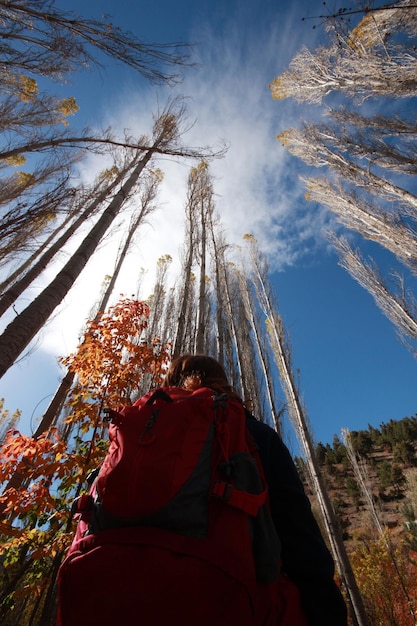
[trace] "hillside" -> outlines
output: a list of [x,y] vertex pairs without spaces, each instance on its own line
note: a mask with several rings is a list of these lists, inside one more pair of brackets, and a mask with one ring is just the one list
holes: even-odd
[[[394,544],[411,537],[417,510],[417,416],[396,421],[392,420],[386,424],[382,423],[379,428],[369,426],[367,430],[351,431],[350,438],[360,473],[354,471],[352,464],[348,457],[346,446],[335,436],[332,446],[319,443],[316,448],[317,457],[338,517],[348,551],[352,551],[360,543],[375,536],[376,530],[375,515],[382,528],[390,530],[390,535]],[[318,509],[315,498],[309,486],[305,464],[302,459],[296,459],[297,464],[314,509]],[[360,487],[361,477],[370,495],[375,513],[371,512],[372,507]],[[406,528],[411,529],[411,533],[406,532]],[[416,542],[417,546],[417,530],[415,530]]]

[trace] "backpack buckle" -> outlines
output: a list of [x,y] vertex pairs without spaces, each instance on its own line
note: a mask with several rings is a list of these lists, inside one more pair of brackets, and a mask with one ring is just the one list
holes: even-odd
[[227,502],[231,499],[233,490],[234,488],[232,484],[221,481],[217,481],[213,486],[212,491],[212,495],[226,502]]

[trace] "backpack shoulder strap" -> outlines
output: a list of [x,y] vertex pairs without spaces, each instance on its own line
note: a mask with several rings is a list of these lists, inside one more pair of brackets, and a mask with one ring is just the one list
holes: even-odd
[[246,427],[246,415],[242,404],[234,400],[228,400],[226,396],[219,396],[214,403],[216,410],[216,438],[223,457],[218,464],[218,471],[212,486],[211,495],[221,499],[228,504],[254,517],[267,500],[268,491],[259,458],[255,453],[257,449]]

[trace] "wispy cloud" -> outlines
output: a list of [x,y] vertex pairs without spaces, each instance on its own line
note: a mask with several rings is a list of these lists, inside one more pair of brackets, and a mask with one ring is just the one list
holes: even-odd
[[[304,188],[298,179],[295,162],[276,141],[276,134],[281,130],[298,122],[294,108],[272,100],[267,84],[284,68],[283,61],[288,60],[288,50],[295,46],[291,17],[283,24],[273,26],[269,23],[261,26],[261,31],[252,31],[246,15],[244,22],[229,19],[217,32],[205,25],[196,30],[195,38],[199,43],[199,67],[188,71],[180,90],[180,94],[186,94],[189,118],[193,124],[183,141],[190,145],[215,145],[223,139],[229,146],[226,156],[211,163],[211,171],[215,179],[216,206],[231,243],[241,243],[243,233],[250,232],[256,236],[263,250],[269,254],[274,267],[281,268],[292,263],[307,250],[307,241],[317,244],[319,237],[314,237],[315,223],[320,230],[322,221],[315,216],[310,223],[305,214]],[[161,195],[162,209],[147,239],[152,250],[177,256],[182,236],[183,212],[186,194],[186,181],[190,164],[164,162],[165,180]],[[157,97],[151,91],[135,93],[131,85],[117,99],[128,103],[111,114],[110,122],[138,133],[143,132],[144,121],[149,118],[149,112],[169,96],[168,92],[159,93]]]

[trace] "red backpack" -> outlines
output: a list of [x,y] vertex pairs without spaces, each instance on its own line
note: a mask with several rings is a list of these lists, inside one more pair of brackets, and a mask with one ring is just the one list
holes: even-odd
[[[246,428],[246,414],[241,404],[204,387],[192,392],[176,388],[165,388],[149,394],[119,412],[110,411],[110,448],[89,494],[81,497],[74,505],[80,517],[75,539],[59,572],[59,626],[90,626],[93,621],[102,626],[161,625],[169,622],[183,626],[265,626],[281,624],[279,614],[285,610],[277,585],[279,576],[280,544],[270,515],[265,480],[255,445]],[[287,623],[296,626],[298,622],[293,620]]]

